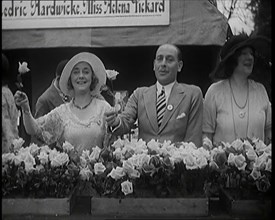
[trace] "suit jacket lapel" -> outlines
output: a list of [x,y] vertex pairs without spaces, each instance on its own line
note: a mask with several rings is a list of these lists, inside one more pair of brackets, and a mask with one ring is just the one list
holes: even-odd
[[[163,118],[162,123],[159,129],[159,132],[161,132],[168,122],[178,106],[184,97],[184,89],[179,85],[176,81],[171,91],[170,97],[169,97],[165,113]],[[170,110],[167,109],[169,105],[172,106],[172,109]]]
[[148,120],[149,120],[153,128],[157,133],[158,129],[157,118],[156,111],[156,84],[152,86],[148,88],[148,89],[143,95],[145,105],[145,109],[148,116]]

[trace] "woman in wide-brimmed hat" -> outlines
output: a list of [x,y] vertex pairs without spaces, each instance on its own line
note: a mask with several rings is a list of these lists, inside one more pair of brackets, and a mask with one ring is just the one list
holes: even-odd
[[221,59],[214,71],[210,75],[212,79],[220,80],[211,85],[205,95],[203,119],[203,134],[209,138],[216,144],[222,141],[230,143],[239,138],[258,138],[262,140],[267,144],[271,142],[271,105],[265,87],[261,84],[249,78],[252,75],[255,62],[255,56],[259,53],[270,57],[270,53],[264,54],[271,47],[270,42],[267,38],[259,36],[252,37],[242,34],[231,37],[225,44],[221,50]]
[[75,147],[79,154],[81,154],[83,150],[91,150],[92,148],[97,146],[101,148],[103,147],[106,136],[107,128],[104,117],[104,112],[112,110],[111,106],[104,100],[100,94],[100,88],[106,83],[106,71],[104,66],[100,59],[92,53],[82,52],[71,58],[65,66],[60,77],[60,88],[63,93],[71,97],[71,101],[63,104],[57,107],[47,114],[35,120],[31,114],[28,99],[25,93],[21,91],[17,91],[15,95],[16,104],[22,107],[24,123],[27,133],[33,135],[42,140],[47,144],[50,144],[57,141],[60,145],[66,141],[70,143]]

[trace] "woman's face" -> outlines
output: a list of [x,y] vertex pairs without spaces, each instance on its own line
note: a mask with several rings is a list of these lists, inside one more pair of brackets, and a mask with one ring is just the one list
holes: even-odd
[[254,55],[253,50],[249,47],[245,47],[247,48],[243,48],[240,52],[240,54],[237,60],[238,60],[238,63],[236,67],[235,72],[242,73],[240,74],[245,74],[246,77],[248,77],[252,72],[254,64]]
[[71,77],[72,86],[76,92],[79,91],[90,91],[90,86],[92,82],[92,74],[94,74],[92,69],[90,65],[86,62],[80,62],[76,64],[72,70]]

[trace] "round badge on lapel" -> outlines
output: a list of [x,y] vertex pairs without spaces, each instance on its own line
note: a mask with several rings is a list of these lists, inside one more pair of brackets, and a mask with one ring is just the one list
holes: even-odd
[[170,112],[173,108],[173,107],[170,103],[167,107],[167,108]]

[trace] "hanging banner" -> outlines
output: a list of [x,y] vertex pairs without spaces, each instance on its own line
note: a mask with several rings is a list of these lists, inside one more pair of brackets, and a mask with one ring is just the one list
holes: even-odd
[[61,0],[31,0],[27,1],[17,0],[6,0],[2,2],[2,29],[29,29],[52,28],[64,28],[87,27],[96,27],[141,26],[169,25],[170,0]]

